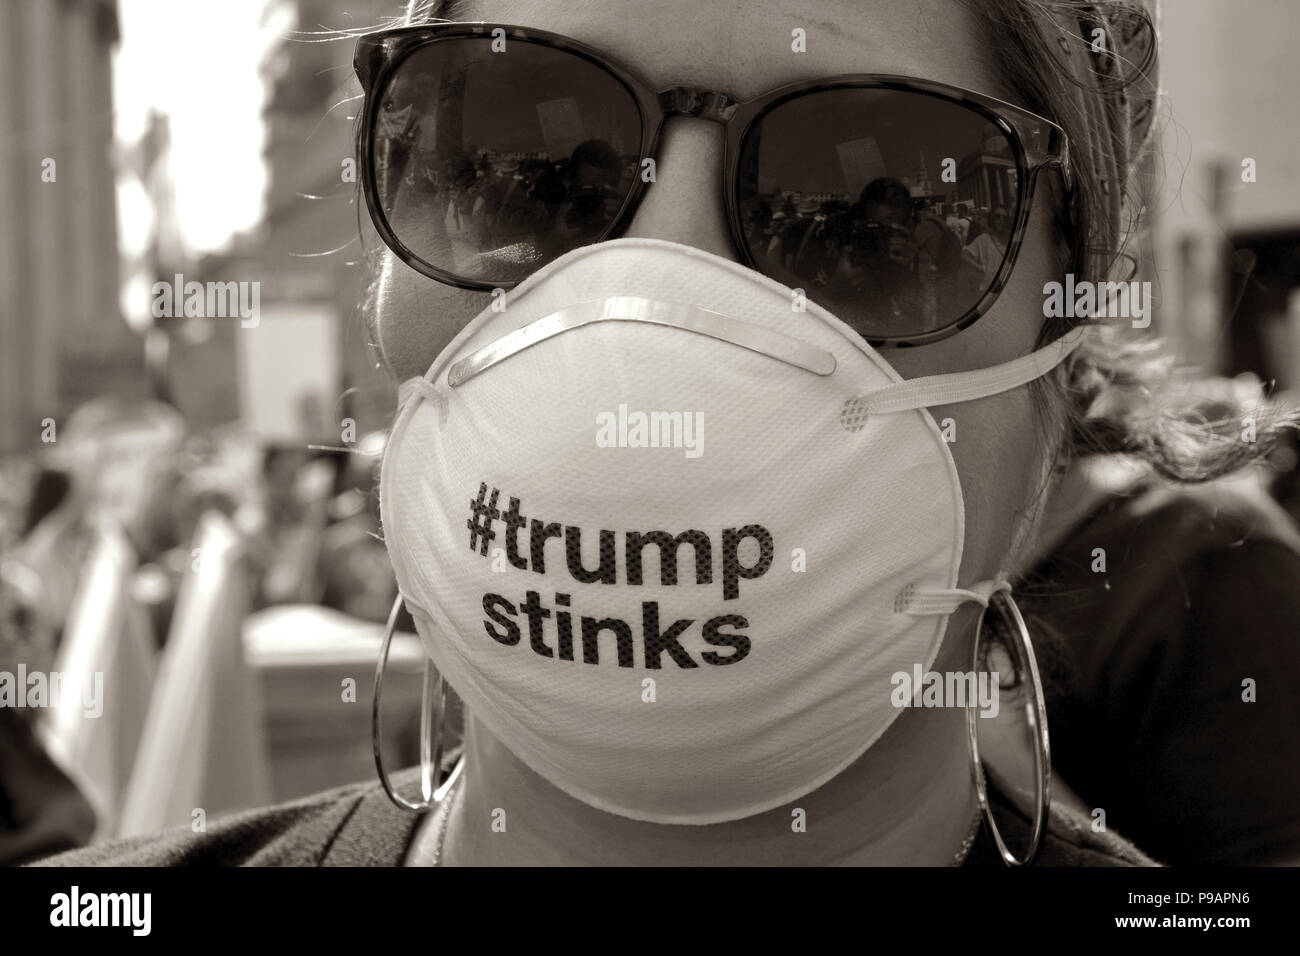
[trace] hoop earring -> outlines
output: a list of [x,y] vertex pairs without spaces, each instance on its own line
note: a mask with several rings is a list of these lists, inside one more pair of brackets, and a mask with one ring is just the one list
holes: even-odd
[[998,609],[1014,635],[1013,645],[1020,658],[1019,663],[1028,679],[1026,683],[1032,696],[1027,706],[1027,714],[1035,742],[1035,813],[1028,851],[1023,858],[1017,858],[1007,847],[993,817],[989,803],[985,775],[979,753],[976,710],[973,702],[968,702],[966,710],[969,747],[972,771],[978,802],[996,846],[1004,863],[1009,866],[1023,866],[1032,863],[1039,851],[1050,814],[1050,787],[1051,767],[1045,698],[1028,630],[1017,605],[1008,592],[1000,591],[991,595],[988,607],[980,617],[972,652],[972,674],[979,673],[981,638],[983,634],[985,615],[998,601]]
[[[381,751],[381,702],[383,678],[398,617],[404,605],[400,593],[395,600],[387,620],[376,670],[372,709],[372,744],[377,774],[387,796],[400,809],[421,814],[429,812],[441,801],[454,784],[464,766],[464,756],[459,759],[444,783],[439,784],[443,755],[446,700],[446,682],[440,673],[435,680],[432,661],[426,656],[423,669],[420,738],[420,779],[422,800],[416,804],[397,794],[384,768]],[[435,704],[430,708],[431,693]]]

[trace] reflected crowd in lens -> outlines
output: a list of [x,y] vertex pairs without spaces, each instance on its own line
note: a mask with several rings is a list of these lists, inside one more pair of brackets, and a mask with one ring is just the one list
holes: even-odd
[[[974,305],[995,279],[1010,238],[1012,219],[1008,209],[914,195],[915,188],[896,178],[879,177],[868,184],[854,202],[844,197],[815,197],[781,189],[743,204],[744,241],[759,270],[807,293],[866,335],[919,334],[953,322]],[[423,222],[407,224],[402,231],[444,251],[448,264],[469,274],[510,281],[569,250],[598,240],[618,213],[638,168],[638,156],[620,155],[607,141],[595,139],[582,142],[571,155],[555,162],[541,154],[463,153],[454,161],[426,162],[406,144],[407,158],[391,157],[386,168],[396,179],[385,193],[424,192]],[[384,147],[397,152],[404,145],[391,140]]]

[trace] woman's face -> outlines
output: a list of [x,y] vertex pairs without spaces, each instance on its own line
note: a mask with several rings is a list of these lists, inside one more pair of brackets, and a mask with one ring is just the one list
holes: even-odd
[[[745,100],[787,83],[846,73],[890,73],[925,78],[1015,101],[1001,83],[966,7],[952,0],[820,0],[795,5],[786,0],[656,0],[503,0],[458,5],[456,18],[532,27],[568,35],[624,63],[655,87],[691,86],[719,90]],[[1026,388],[978,401],[929,409],[941,427],[951,418],[952,450],[966,502],[966,542],[959,582],[962,586],[991,576],[1001,568],[1041,479],[1044,454],[1036,448],[1035,407]],[[1054,278],[1051,196],[1045,178],[1040,182],[1028,231],[1011,281],[991,311],[971,328],[942,341],[915,349],[884,349],[884,358],[906,378],[989,367],[1030,352],[1043,320],[1042,285]],[[738,260],[727,226],[722,195],[723,128],[705,119],[671,118],[665,126],[657,161],[657,181],[646,193],[625,235],[674,241]],[[491,302],[490,294],[445,286],[412,271],[384,250],[374,318],[376,340],[391,371],[400,380],[424,374],[451,338]],[[807,52],[792,52],[793,29],[805,30]]]

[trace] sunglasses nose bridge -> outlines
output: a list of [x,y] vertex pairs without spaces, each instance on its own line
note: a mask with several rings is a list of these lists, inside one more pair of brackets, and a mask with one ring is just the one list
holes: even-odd
[[735,113],[740,103],[723,92],[693,87],[676,87],[662,91],[658,94],[660,107],[665,117],[685,117],[703,119],[723,124],[727,123]]

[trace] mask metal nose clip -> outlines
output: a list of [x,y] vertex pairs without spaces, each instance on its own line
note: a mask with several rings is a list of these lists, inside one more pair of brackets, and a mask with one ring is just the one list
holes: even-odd
[[717,312],[697,307],[663,302],[637,296],[613,296],[586,301],[549,314],[507,334],[454,363],[447,373],[447,386],[454,388],[514,355],[541,342],[586,326],[604,322],[636,322],[672,328],[726,342],[820,376],[830,376],[836,369],[836,359],[832,353],[776,331]]

